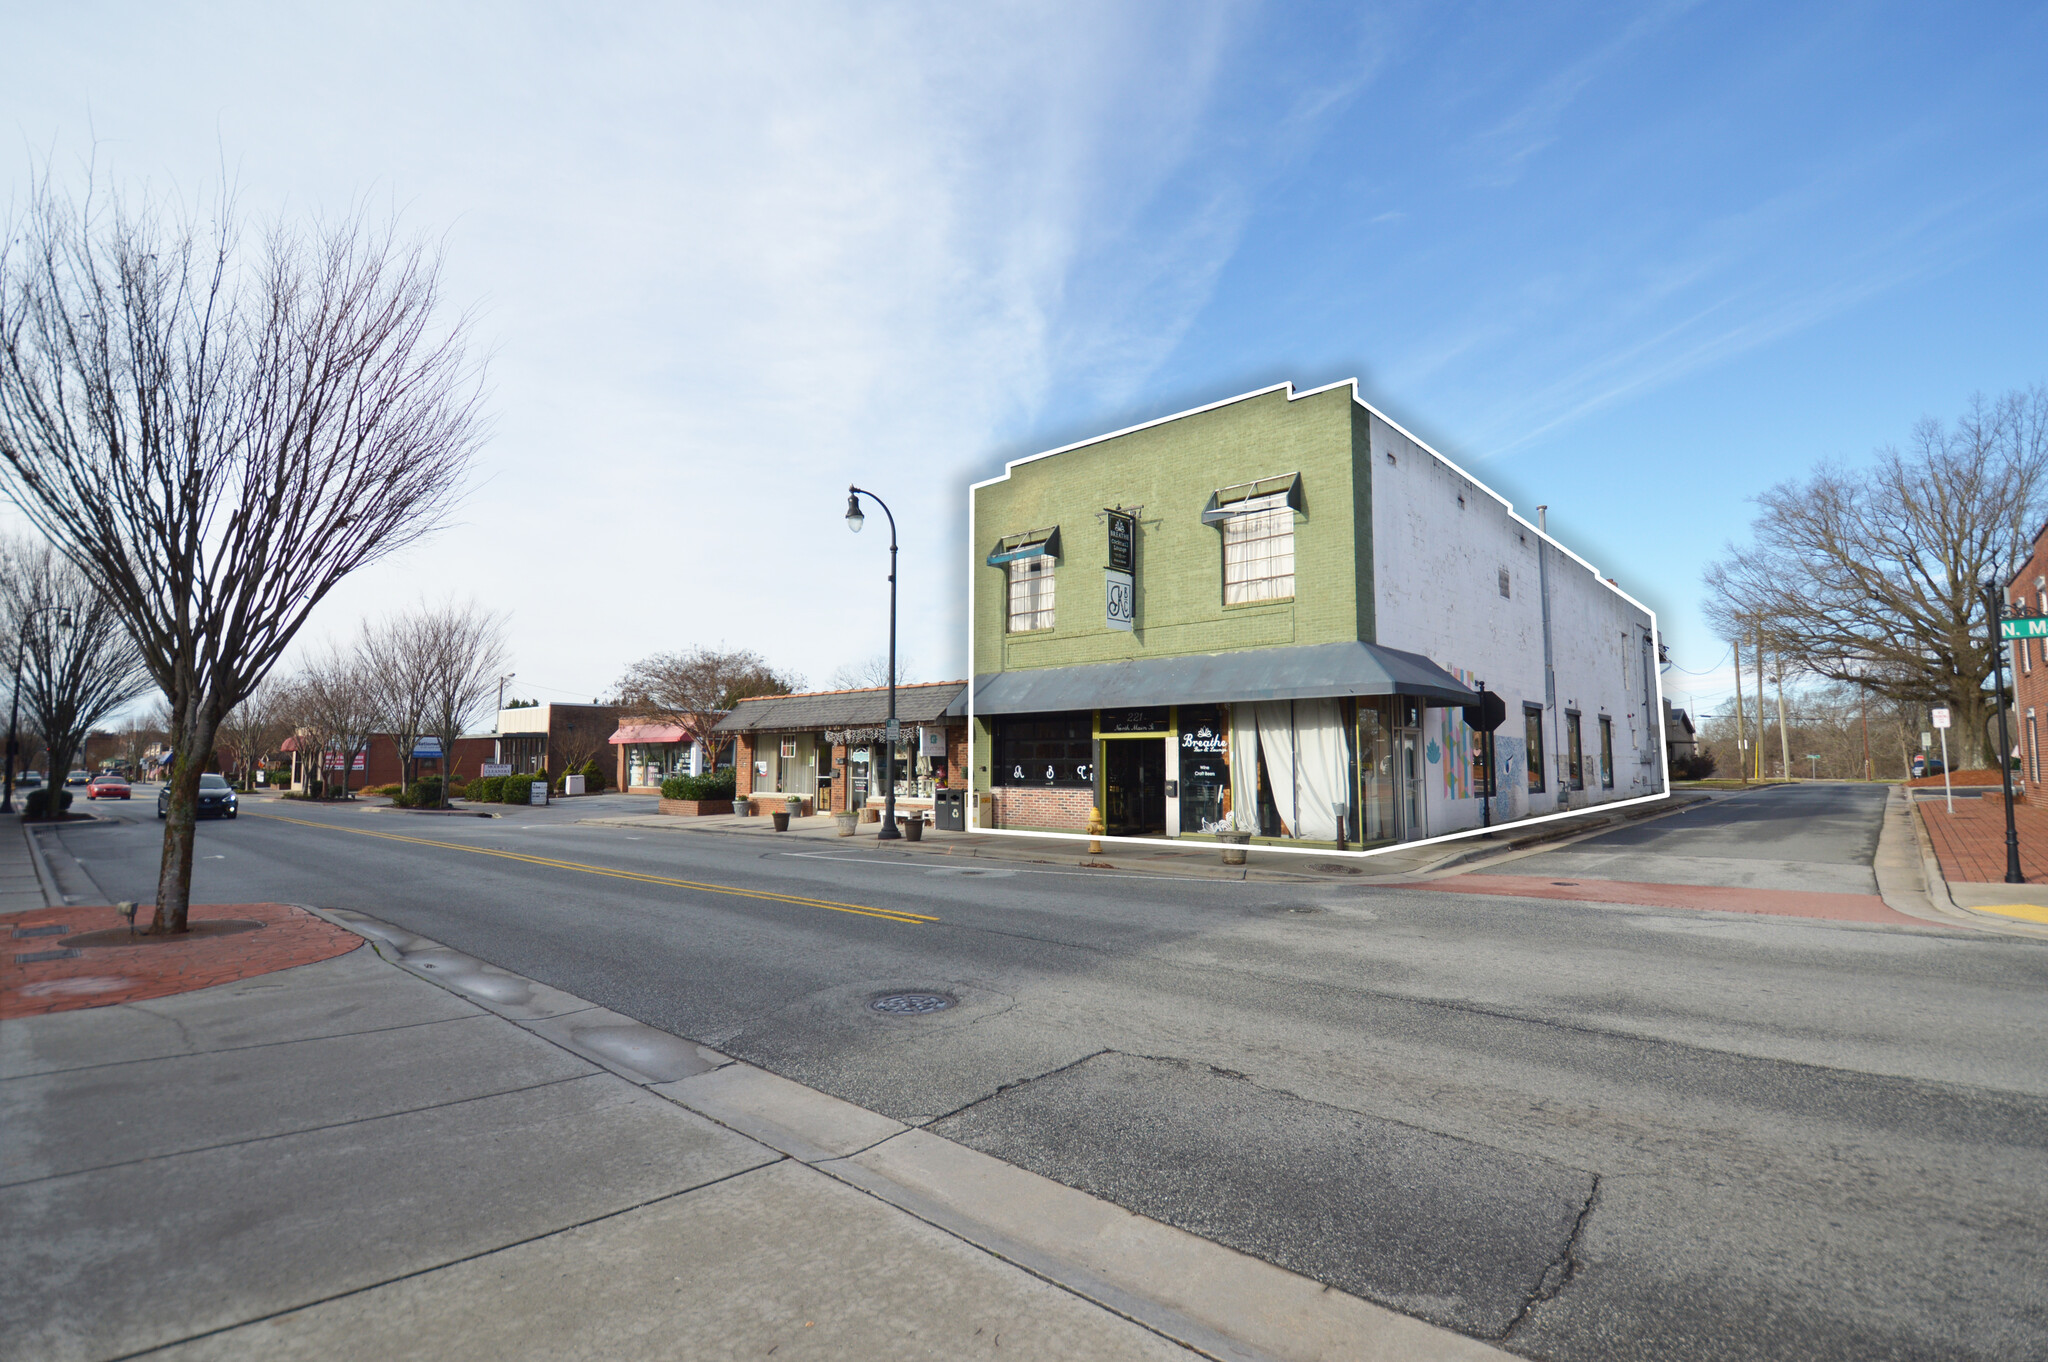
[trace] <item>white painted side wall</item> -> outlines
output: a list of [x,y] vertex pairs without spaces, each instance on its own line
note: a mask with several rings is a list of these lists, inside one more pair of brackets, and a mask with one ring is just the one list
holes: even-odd
[[[1499,795],[1493,810],[1494,823],[1663,791],[1664,772],[1655,707],[1655,668],[1651,669],[1651,705],[1645,709],[1639,639],[1653,624],[1651,616],[1551,541],[1548,548],[1556,706],[1546,705],[1539,550],[1545,539],[1505,501],[1373,412],[1370,422],[1374,587],[1377,643],[1428,657],[1469,682],[1480,681],[1506,701],[1508,716],[1496,738]],[[1459,709],[1429,710],[1424,732],[1426,753],[1434,753],[1424,779],[1427,834],[1433,836],[1480,826],[1483,812],[1465,757],[1477,747]],[[1586,789],[1565,802],[1562,715],[1569,707],[1581,711]],[[1545,706],[1546,788],[1541,794],[1527,791],[1524,704]],[[1598,715],[1611,716],[1615,735],[1614,788],[1600,787]],[[1645,740],[1652,745],[1655,765],[1640,763]],[[1509,574],[1509,595],[1500,595],[1501,570]]]

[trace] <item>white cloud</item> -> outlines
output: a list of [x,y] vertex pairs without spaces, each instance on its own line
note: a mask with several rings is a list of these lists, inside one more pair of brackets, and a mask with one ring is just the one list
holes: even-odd
[[963,486],[1000,432],[1020,426],[1076,368],[1110,391],[1149,374],[1200,306],[1244,219],[1227,181],[1208,184],[1167,233],[1149,225],[1190,156],[1231,25],[1228,10],[1104,9],[1085,23],[1020,7],[963,18],[952,7],[651,9],[572,22],[533,11],[419,12],[393,5],[348,23],[260,8],[202,26],[138,10],[111,43],[92,16],[49,13],[22,38],[52,58],[0,99],[27,146],[85,155],[88,110],[113,175],[198,189],[226,155],[256,211],[333,209],[367,195],[399,205],[409,226],[445,233],[451,297],[481,304],[481,335],[492,343],[495,431],[460,526],[401,560],[365,572],[336,594],[315,627],[338,634],[391,602],[459,594],[511,611],[520,684],[543,698],[589,698],[639,655],[700,642],[750,645],[815,679],[878,648],[888,616],[881,517],[856,540],[840,519],[849,480],[882,492],[901,521],[904,651],[957,672]]

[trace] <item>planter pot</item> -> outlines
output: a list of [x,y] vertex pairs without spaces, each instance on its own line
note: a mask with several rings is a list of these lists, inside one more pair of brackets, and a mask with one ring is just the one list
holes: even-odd
[[834,813],[837,835],[841,837],[851,837],[855,835],[859,818],[856,812]]
[[790,823],[790,814],[786,811],[775,811],[770,815],[772,820],[774,830],[778,832],[787,831]]
[[786,801],[786,813],[791,818],[802,817],[802,799],[792,797]]
[[920,818],[913,817],[906,819],[899,819],[898,826],[906,839],[913,842],[921,841],[924,824]]
[[1248,832],[1225,832],[1216,834],[1222,846],[1222,863],[1226,865],[1246,865],[1247,855],[1246,849],[1252,835]]

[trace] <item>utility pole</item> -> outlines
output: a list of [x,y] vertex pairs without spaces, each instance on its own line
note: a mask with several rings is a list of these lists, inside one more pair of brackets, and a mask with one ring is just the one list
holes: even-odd
[[1748,782],[1748,763],[1744,740],[1744,719],[1742,697],[1742,670],[1740,662],[1740,641],[1731,641],[1733,651],[1735,680],[1735,719],[1739,778],[1745,786]]
[[1777,658],[1776,688],[1777,692],[1777,706],[1780,732],[1781,752],[1781,763],[1785,778],[1790,779],[1790,764],[1786,709],[1783,685],[1783,658],[1780,654]]
[[1861,722],[1865,762],[1865,781],[1874,781],[1874,769],[1870,752],[1868,720],[1868,694],[1866,691],[1861,698]]
[[1756,754],[1756,773],[1759,783],[1766,779],[1761,742],[1764,729],[1764,694],[1763,625],[1760,617],[1756,623],[1756,675],[1757,679],[1756,694],[1757,733]]

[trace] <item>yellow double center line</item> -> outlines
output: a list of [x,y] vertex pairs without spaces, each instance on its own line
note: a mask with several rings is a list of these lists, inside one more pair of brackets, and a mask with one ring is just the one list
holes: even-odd
[[329,831],[349,833],[418,845],[466,852],[547,867],[676,888],[866,916],[913,925],[938,922],[936,917],[889,909],[843,903],[802,896],[675,878],[617,869],[499,849],[460,844],[250,811],[251,816]]

